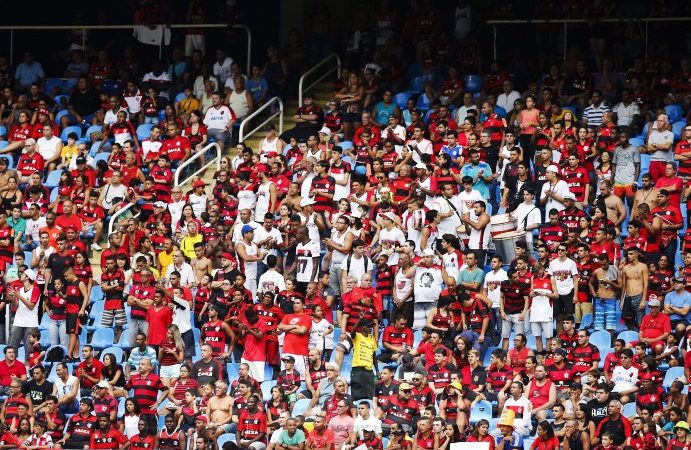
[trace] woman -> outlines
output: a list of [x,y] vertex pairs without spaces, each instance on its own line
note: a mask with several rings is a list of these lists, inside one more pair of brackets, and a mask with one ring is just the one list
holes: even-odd
[[141,410],[137,398],[131,397],[126,399],[125,404],[125,413],[121,420],[119,430],[129,438],[138,434],[139,434],[138,425],[141,414]]
[[590,227],[593,234],[601,229],[611,228],[615,228],[614,223],[606,217],[606,211],[600,206],[595,206]]
[[689,426],[686,422],[680,421],[675,424],[673,428],[674,436],[667,445],[666,450],[684,450],[688,449],[691,443]]
[[[189,140],[193,153],[201,152],[208,142],[208,134],[207,127],[201,121],[203,117],[201,112],[198,110],[191,110],[189,117],[189,125],[184,130],[182,134]],[[205,165],[205,154],[199,157],[201,166]],[[226,169],[228,166],[228,158],[224,156],[226,163]],[[221,165],[221,169],[224,169],[223,165]]]
[[578,424],[578,430],[587,432],[591,439],[592,440],[596,435],[596,426],[594,422],[591,418],[590,408],[585,403],[580,403],[577,408],[575,412],[575,416]]
[[514,129],[518,129],[520,126],[520,113],[524,110],[526,105],[524,100],[519,98],[514,101],[513,105],[513,109],[508,115],[507,120],[507,124],[508,128]]
[[568,110],[565,110],[562,117],[563,126],[563,130],[566,135],[575,135],[576,131],[576,127],[577,121],[572,111]]
[[276,303],[282,310],[286,314],[293,314],[293,300],[295,297],[300,298],[304,300],[304,295],[296,290],[297,282],[295,278],[290,277],[285,279],[285,290],[279,292]]
[[[121,270],[125,277],[125,286],[124,293],[126,294],[129,292],[130,284],[133,274],[130,264],[128,256],[120,253],[115,255],[116,265],[117,269]],[[149,268],[155,273],[157,273],[153,269]]]
[[579,127],[577,131],[576,151],[579,158],[580,165],[582,165],[589,173],[591,177],[591,180],[594,180],[594,162],[598,155],[597,149],[590,134],[588,129],[585,127]]
[[559,450],[560,446],[559,439],[554,434],[554,430],[549,422],[544,420],[537,425],[537,437],[530,446],[530,450]]
[[437,307],[428,313],[427,318],[426,326],[428,329],[440,331],[442,336],[442,341],[447,348],[451,348],[453,341],[453,333],[454,325],[453,314],[449,308],[452,302],[451,296],[443,296],[438,299]]
[[489,422],[485,419],[480,419],[476,424],[471,435],[467,438],[467,442],[485,442],[489,444],[489,450],[494,450],[495,446],[495,439],[489,435]]
[[10,175],[7,180],[7,185],[0,194],[1,208],[5,210],[8,216],[11,215],[13,207],[17,206],[21,208],[22,204],[23,195],[19,188],[17,176]]
[[662,385],[663,379],[664,381],[664,376],[662,372],[658,370],[656,361],[653,356],[648,355],[643,357],[640,361],[639,378],[644,378],[649,377],[652,381],[654,385]]
[[539,124],[539,111],[536,107],[536,97],[531,94],[526,97],[525,104],[525,109],[519,112],[518,119],[518,129],[520,129],[520,136],[519,138],[521,147],[528,153],[524,156],[524,161],[531,161],[534,155],[533,138]]
[[162,341],[158,352],[158,360],[160,363],[160,376],[161,380],[165,386],[169,386],[176,381],[180,373],[181,364],[184,358],[184,354],[185,346],[182,340],[178,326],[173,324],[168,327],[165,340]]
[[38,304],[41,294],[40,286],[34,282],[36,278],[36,273],[31,269],[27,269],[19,275],[20,286],[10,288],[7,293],[9,299],[17,305],[13,324],[9,338],[9,345],[12,345],[16,350],[23,341],[27,355],[31,350],[31,346],[29,342],[25,337],[31,329],[35,329],[39,326],[38,313],[39,309]]
[[66,331],[66,300],[64,280],[60,278],[56,278],[53,283],[54,290],[50,291],[46,301],[43,304],[44,310],[48,315],[50,319],[48,326],[50,341],[50,345],[57,345],[68,346],[68,341]]
[[177,406],[185,406],[185,393],[191,389],[195,390],[198,388],[199,384],[197,380],[190,377],[191,371],[191,367],[185,363],[180,366],[178,377],[175,381],[171,381],[170,387],[167,398],[172,403]]
[[70,198],[74,205],[75,209],[75,213],[79,213],[83,205],[87,203],[91,189],[88,184],[88,178],[85,174],[81,174],[74,177],[75,184],[73,188],[70,193]]
[[[453,356],[457,367],[461,372],[463,376],[462,380],[465,385],[470,382],[470,371],[466,369],[469,368],[468,355],[469,350],[472,348],[470,343],[465,337],[458,335],[455,339],[455,346],[453,352]],[[468,376],[466,379],[466,371]]]
[[103,368],[101,372],[104,380],[108,382],[110,386],[109,391],[112,393],[116,393],[125,386],[125,381],[124,372],[122,366],[117,363],[117,359],[113,353],[106,353],[103,357]]
[[523,369],[518,373],[514,377],[514,381],[521,381],[524,386],[526,386],[534,379],[535,373],[535,369],[537,365],[537,360],[535,356],[528,356],[525,361],[525,365]]
[[32,424],[30,419],[26,418],[21,418],[19,421],[16,432],[15,431],[15,436],[18,442],[23,442],[27,440],[31,436]]
[[458,134],[458,144],[465,148],[469,146],[468,142],[471,135],[475,132],[475,128],[477,125],[477,120],[475,116],[465,117],[461,129],[461,133]]
[[534,336],[539,337],[536,341],[536,351],[540,354],[543,350],[543,337],[548,340],[552,338],[552,329],[553,313],[552,302],[559,298],[555,279],[547,274],[544,265],[540,263],[535,263],[533,270],[535,274],[531,282],[531,290],[529,295],[531,299],[530,318],[531,331]]
[[365,89],[358,74],[354,72],[349,75],[347,83],[335,96],[344,112],[343,117],[343,128],[346,140],[353,140],[353,132],[361,126],[362,105],[365,94]]
[[271,399],[265,403],[265,409],[267,416],[267,421],[269,426],[274,423],[278,423],[278,419],[281,413],[285,411],[289,411],[289,406],[283,388],[277,385],[271,389]]
[[218,182],[223,183],[228,181],[228,179],[220,180],[219,177],[220,172],[224,171],[229,172],[233,169],[232,168],[230,162],[230,158],[227,156],[222,156],[219,162],[219,170],[214,173],[213,178]]
[[175,109],[173,103],[168,103],[165,107],[164,118],[163,122],[160,123],[159,126],[161,130],[166,130],[169,125],[176,125],[179,131],[184,129],[182,120],[178,117],[176,115]]
[[545,112],[540,112],[538,116],[538,123],[535,128],[535,132],[531,138],[535,149],[540,150],[548,147],[552,139],[552,124],[549,118],[549,115]]
[[187,227],[188,223],[194,221],[197,225],[197,229],[201,229],[201,222],[196,216],[192,207],[189,203],[186,203],[182,210],[182,216],[175,229],[176,232],[180,232],[184,235],[187,234]]
[[600,190],[599,186],[602,181],[612,181],[613,167],[611,160],[611,156],[609,152],[603,152],[600,156],[600,163],[595,172],[597,179],[597,185],[596,196],[600,196]]

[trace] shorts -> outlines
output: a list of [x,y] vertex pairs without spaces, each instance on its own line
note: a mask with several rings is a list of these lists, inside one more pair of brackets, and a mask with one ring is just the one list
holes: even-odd
[[161,366],[159,376],[162,378],[178,378],[180,373],[181,364],[175,364],[173,365]]
[[[282,357],[288,356],[292,356],[295,360],[294,368],[301,376],[301,381],[305,381],[305,376],[307,365],[307,355],[301,355],[286,353],[281,354]],[[284,364],[285,363],[281,362],[281,369],[284,370],[285,368]]]
[[66,313],[66,333],[69,335],[74,335],[79,334],[81,327],[80,319],[78,314],[74,313]]
[[354,122],[360,123],[362,119],[362,112],[352,112],[350,113],[343,113],[342,120],[343,123],[356,123]]
[[560,294],[558,298],[554,301],[553,306],[553,317],[558,320],[563,316],[570,315],[574,314],[575,306],[573,302],[574,296],[573,290],[564,296]]
[[101,326],[107,328],[112,327],[113,323],[117,326],[121,327],[127,324],[127,320],[126,315],[124,309],[117,309],[113,310],[104,310],[102,314],[101,322]]
[[249,367],[249,376],[256,380],[260,383],[264,381],[264,377],[265,373],[264,371],[265,365],[265,361],[251,361],[244,359],[246,358],[241,358],[241,363],[246,363]]
[[344,355],[346,355],[350,354],[353,345],[352,340],[348,337],[346,335],[346,339],[344,341],[340,341],[336,346],[337,350],[339,348],[343,350]]
[[289,404],[291,403],[295,403],[297,400],[297,392],[293,392],[295,393],[290,393],[286,395],[286,398]]
[[577,324],[581,323],[583,317],[587,314],[592,314],[592,304],[589,300],[585,302],[579,302],[575,304],[575,318]]
[[530,326],[531,330],[533,336],[539,337],[543,337],[549,339],[553,337],[553,322],[530,322]]
[[613,188],[613,192],[615,196],[622,198],[625,196],[631,198],[635,196],[636,188],[636,183],[630,184],[614,184]]
[[507,314],[507,320],[502,320],[502,329],[501,334],[502,338],[507,339],[510,337],[512,329],[514,330],[516,334],[524,334],[524,320],[519,320],[520,313],[517,314]]

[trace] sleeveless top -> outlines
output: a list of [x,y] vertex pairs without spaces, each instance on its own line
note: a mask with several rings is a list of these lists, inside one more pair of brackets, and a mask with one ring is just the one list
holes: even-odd
[[322,149],[318,148],[317,151],[312,151],[312,149],[308,148],[306,153],[305,155],[305,159],[310,158],[310,157],[316,159],[317,161],[321,160],[321,157]]
[[375,122],[382,124],[387,124],[389,119],[393,113],[395,109],[396,105],[392,102],[391,104],[387,105],[382,101],[377,104],[376,107],[377,114],[374,118]]
[[443,329],[448,330],[452,327],[451,315],[445,315],[447,316],[442,315],[438,307],[432,319],[432,325]]
[[230,94],[228,102],[230,107],[235,113],[238,118],[243,118],[248,114],[249,110],[249,106],[246,95],[247,91],[244,89],[242,93],[238,93],[234,89]]
[[264,219],[265,214],[269,211],[270,201],[270,186],[274,183],[270,181],[259,185],[257,191],[257,197],[255,209],[255,213],[254,220],[262,224]]
[[[397,270],[395,277],[395,283],[397,295],[397,299],[402,299],[406,297],[413,287],[413,279],[405,277],[402,270]],[[412,297],[406,301],[413,301]]]
[[277,144],[278,146],[279,138],[277,135],[276,138],[271,142],[266,138],[263,139],[260,144],[261,154],[268,154],[274,152],[280,154],[283,152],[283,149],[278,149]]
[[254,211],[257,201],[257,195],[254,191],[254,185],[250,184],[244,188],[241,188],[238,193],[237,196],[239,202],[237,207],[239,211],[243,209],[249,209],[252,211]]
[[301,219],[301,223],[308,228],[309,233],[309,237],[311,241],[320,243],[321,242],[319,230],[317,226],[315,221],[315,217],[316,213],[312,213],[308,218],[300,211],[299,215]]
[[[347,257],[347,255],[335,249],[332,251],[331,264],[332,267],[339,267],[341,262]],[[339,238],[338,231],[334,228],[332,228],[331,239],[333,241],[340,246],[344,245],[345,238],[349,232],[347,229]]]

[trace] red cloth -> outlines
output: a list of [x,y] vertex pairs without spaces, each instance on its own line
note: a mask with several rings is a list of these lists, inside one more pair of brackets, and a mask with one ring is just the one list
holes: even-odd
[[146,319],[149,325],[148,344],[154,346],[158,346],[166,339],[167,329],[172,323],[172,312],[170,308],[164,306],[157,311],[153,305],[147,311]]

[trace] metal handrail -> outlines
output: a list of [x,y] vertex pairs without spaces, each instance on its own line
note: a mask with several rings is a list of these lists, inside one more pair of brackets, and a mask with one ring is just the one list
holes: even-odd
[[[9,54],[10,64],[13,64],[13,51],[14,31],[43,30],[70,30],[81,29],[82,35],[82,48],[84,48],[86,43],[86,30],[104,30],[133,29],[138,25],[132,24],[127,25],[84,25],[80,26],[66,25],[29,25],[7,26],[0,26],[0,31],[10,31],[9,47]],[[244,30],[247,35],[247,74],[250,75],[251,53],[251,31],[247,26],[240,24],[235,24],[230,27]],[[193,28],[228,28],[228,24],[216,23],[214,24],[195,24]],[[185,29],[190,28],[190,24],[171,24],[166,27],[173,29]]]
[[[340,79],[341,73],[341,60],[339,55],[335,53],[332,53],[316,64],[301,76],[299,81],[298,94],[299,94],[298,105],[302,107],[303,101],[303,93],[307,91],[313,87],[331,73],[335,70],[337,70],[337,75]],[[314,72],[333,58],[337,59],[336,60],[336,67],[333,67],[327,71],[320,77],[311,84],[306,88],[303,88],[303,84],[306,77]]]
[[[278,135],[282,134],[283,130],[283,118],[284,106],[282,100],[278,97],[273,97],[261,107],[248,116],[243,119],[240,125],[239,142],[242,142],[257,131],[266,124],[269,123],[277,114],[279,117]],[[249,123],[250,120],[259,115],[265,109],[277,102],[279,106],[279,110],[271,115],[260,124],[246,134],[244,134],[244,127],[245,123]]]
[[[222,149],[218,143],[214,142],[209,144],[181,164],[176,170],[174,176],[174,182],[173,186],[177,187],[186,184],[191,179],[203,171],[208,167],[215,163],[216,165],[216,170],[220,170],[220,161],[222,154]],[[207,161],[205,165],[200,168],[181,182],[179,180],[180,174],[183,173],[183,169],[188,166],[193,162],[202,157],[212,146],[216,149],[216,156]]]
[[132,202],[126,205],[111,216],[108,228],[108,236],[109,236],[113,233],[115,224],[116,224],[116,219],[123,215],[126,212],[136,204]]

